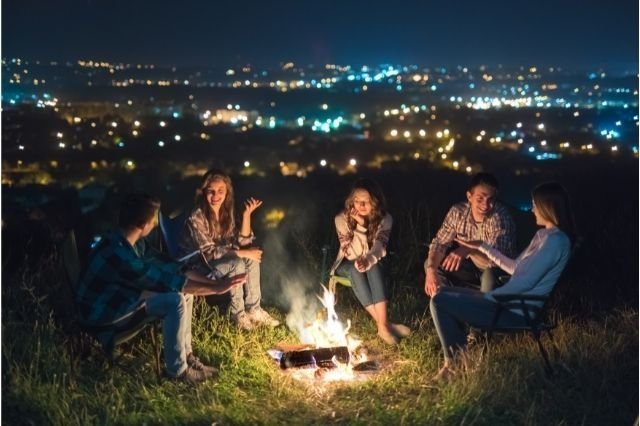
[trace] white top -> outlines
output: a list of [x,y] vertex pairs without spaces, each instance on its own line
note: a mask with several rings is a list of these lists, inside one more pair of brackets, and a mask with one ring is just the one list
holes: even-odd
[[359,258],[366,258],[369,263],[369,268],[375,264],[386,255],[386,248],[390,235],[393,221],[391,215],[387,213],[379,225],[374,235],[371,247],[369,245],[367,235],[367,228],[357,224],[355,229],[350,228],[345,213],[342,212],[335,216],[335,225],[340,245],[337,257],[331,269],[330,274],[333,274],[344,258],[351,260],[355,260]]
[[[515,260],[505,256],[495,249],[484,243],[480,246],[479,250],[486,255],[500,268],[512,275],[509,281],[503,286],[495,289],[484,296],[495,301],[493,295],[508,294],[516,294],[546,296],[550,294],[565,266],[569,258],[571,245],[569,237],[562,231],[556,227],[540,229],[534,236],[529,245]],[[542,302],[530,302],[535,305],[542,306]],[[522,313],[519,309],[516,313]]]

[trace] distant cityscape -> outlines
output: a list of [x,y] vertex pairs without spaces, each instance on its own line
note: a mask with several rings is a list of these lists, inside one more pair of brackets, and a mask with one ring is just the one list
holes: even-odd
[[469,174],[485,169],[495,160],[510,166],[515,174],[531,174],[540,163],[597,156],[614,161],[618,158],[638,158],[638,70],[610,74],[606,70],[578,71],[558,68],[483,66],[474,68],[459,66],[451,68],[390,65],[360,66],[329,64],[311,67],[287,62],[275,69],[257,69],[249,65],[223,69],[162,67],[151,64],[128,64],[91,60],[71,62],[45,62],[16,58],[2,58],[2,185],[15,186],[30,184],[71,184],[78,187],[94,181],[107,181],[112,173],[127,173],[162,164],[188,176],[200,174],[216,160],[233,173],[259,176],[273,173],[303,178],[315,172],[352,173],[365,168],[407,163],[454,170]]

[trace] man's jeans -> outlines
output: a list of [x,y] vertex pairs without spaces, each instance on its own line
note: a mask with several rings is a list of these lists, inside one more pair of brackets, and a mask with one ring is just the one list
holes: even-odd
[[501,272],[500,268],[495,267],[484,269],[479,269],[470,259],[462,259],[458,271],[446,271],[440,266],[437,270],[439,281],[443,286],[466,287],[479,288],[481,292],[486,293],[496,288],[499,285],[498,276]]
[[192,352],[191,341],[191,327],[193,303],[194,296],[173,292],[162,293],[146,292],[140,297],[145,300],[147,313],[162,319],[163,325],[164,356],[167,373],[172,377],[176,377],[183,373],[187,367],[186,356]]
[[[480,291],[466,288],[450,287],[441,287],[431,299],[430,304],[430,310],[446,359],[452,361],[456,352],[464,351],[466,347],[466,336],[465,323],[476,328],[485,329],[490,326],[498,305],[495,301],[490,300]],[[509,326],[526,324],[524,317],[510,311],[503,311],[500,316],[497,326]]]
[[242,287],[236,286],[230,291],[231,299],[230,312],[233,317],[245,311],[249,313],[260,306],[261,295],[260,282],[260,266],[259,262],[233,255],[228,255],[221,258],[209,262],[209,264],[214,270],[214,275],[218,278],[232,276],[243,273],[247,273],[247,281]]
[[360,272],[356,269],[353,261],[345,259],[341,263],[336,270],[337,275],[349,278],[351,282],[353,290],[358,300],[364,307],[381,302],[386,301],[384,274],[380,263],[376,263],[367,272]]

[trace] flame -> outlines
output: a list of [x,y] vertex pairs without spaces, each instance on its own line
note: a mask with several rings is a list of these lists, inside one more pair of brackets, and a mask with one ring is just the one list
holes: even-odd
[[346,327],[340,320],[335,310],[336,301],[335,294],[322,284],[323,292],[322,297],[317,296],[325,309],[318,312],[315,320],[310,324],[298,324],[297,329],[301,343],[313,345],[317,348],[327,347],[344,346],[348,348],[351,360],[348,364],[342,363],[334,357],[332,361],[336,367],[331,369],[321,369],[317,367],[309,369],[297,369],[291,373],[294,378],[303,379],[321,380],[327,382],[345,380],[353,380],[355,376],[353,369],[353,365],[367,360],[367,355],[363,350],[357,351],[362,341],[349,334],[351,326],[351,321],[347,320]]

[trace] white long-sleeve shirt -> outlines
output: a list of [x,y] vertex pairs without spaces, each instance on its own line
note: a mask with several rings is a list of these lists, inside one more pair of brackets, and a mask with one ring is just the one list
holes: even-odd
[[[483,253],[500,268],[512,275],[509,281],[503,286],[486,293],[485,297],[495,300],[493,295],[508,294],[516,294],[546,296],[550,294],[565,266],[569,258],[571,245],[569,237],[562,231],[556,227],[540,229],[534,236],[528,247],[514,260],[509,258],[487,244],[483,243],[479,249]],[[535,305],[542,306],[542,302],[530,302]],[[522,313],[519,309],[517,313]]]

